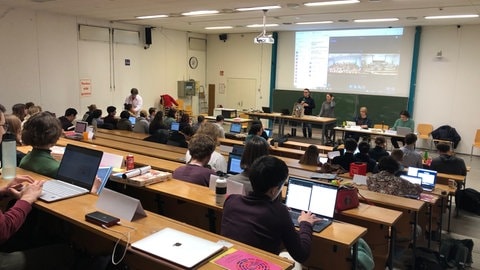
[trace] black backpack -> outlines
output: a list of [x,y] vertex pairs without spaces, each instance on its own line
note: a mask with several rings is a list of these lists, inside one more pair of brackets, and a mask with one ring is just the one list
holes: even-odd
[[432,250],[424,247],[417,247],[414,252],[415,258],[415,265],[414,269],[417,270],[444,270],[445,268],[442,264],[440,260],[440,256],[438,252]]
[[464,210],[480,215],[480,192],[477,191],[471,188],[467,188],[465,189],[456,191],[455,200],[456,206],[460,209]]
[[474,243],[472,239],[465,239],[461,240],[457,239],[445,239],[441,241],[440,252],[440,260],[445,267],[456,267],[459,269],[463,269],[471,265],[472,261],[472,252]]

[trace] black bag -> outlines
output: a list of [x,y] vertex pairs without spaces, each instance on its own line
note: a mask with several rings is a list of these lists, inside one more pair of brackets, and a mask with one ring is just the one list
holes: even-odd
[[417,247],[415,250],[415,270],[442,270],[446,269],[442,266],[440,259],[439,253],[424,247]]
[[460,209],[464,210],[480,215],[480,192],[477,191],[471,188],[467,188],[465,189],[456,191],[455,198],[456,207]]
[[457,267],[461,269],[471,265],[472,261],[473,239],[465,239],[461,240],[457,239],[445,239],[441,241],[440,254],[440,259],[442,263],[445,267]]
[[277,143],[278,141],[278,146],[283,146],[283,145],[287,140],[288,142],[288,137],[284,136],[280,137],[278,137],[271,140],[270,143],[273,147],[276,141]]

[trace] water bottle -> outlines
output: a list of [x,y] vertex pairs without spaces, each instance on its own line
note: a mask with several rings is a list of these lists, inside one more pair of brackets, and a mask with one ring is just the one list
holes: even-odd
[[215,186],[216,204],[222,206],[223,206],[226,197],[227,189],[227,182],[223,175],[217,178]]
[[424,152],[424,157],[423,158],[426,163],[429,157],[428,154],[428,152],[426,149]]
[[7,180],[12,179],[16,176],[16,138],[14,134],[8,132],[3,135],[2,140],[2,177]]

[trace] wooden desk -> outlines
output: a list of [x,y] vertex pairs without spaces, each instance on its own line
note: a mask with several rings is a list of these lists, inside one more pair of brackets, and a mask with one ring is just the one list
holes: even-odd
[[[227,238],[185,224],[147,211],[147,217],[130,222],[126,220],[121,220],[122,224],[135,228],[135,230],[122,226],[115,226],[112,229],[125,233],[130,232],[131,242],[137,241],[161,229],[168,227],[173,228],[211,241],[215,241],[223,240],[232,243],[234,248],[245,251],[275,264],[279,266],[283,269],[291,269],[294,263],[275,255]],[[106,230],[99,226],[85,221],[85,214],[91,212],[98,210],[95,206],[98,197],[92,194],[88,194],[52,203],[46,203],[38,200],[34,205],[34,207],[54,216],[92,234],[98,236],[88,239],[83,239],[86,243],[90,240],[90,244],[86,246],[91,248],[91,243],[99,241],[98,237],[113,243],[118,239],[119,234],[110,230]],[[141,256],[129,250],[124,261],[129,265],[130,269],[136,269],[169,268],[173,266],[171,263],[145,254]],[[24,170],[18,169],[18,174],[26,174],[31,175],[34,179],[45,180],[49,178]],[[199,267],[199,269],[219,269],[213,262],[208,262],[204,265]],[[121,244],[125,245],[124,240]]]
[[[224,122],[231,123],[242,123],[242,124],[251,122],[252,120],[253,119],[243,118],[224,118]],[[210,121],[216,121],[216,116],[207,116],[204,118]]]
[[[276,156],[280,157],[286,157],[293,158],[298,160],[304,153],[304,150],[293,149],[293,148],[282,147],[278,146],[280,147],[271,147],[269,150],[270,153]],[[223,145],[231,146],[236,145],[244,145],[244,141],[235,140],[226,138],[219,138],[219,142]]]

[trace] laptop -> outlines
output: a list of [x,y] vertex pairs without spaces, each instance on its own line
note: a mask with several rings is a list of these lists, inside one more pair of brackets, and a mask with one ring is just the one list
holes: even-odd
[[69,131],[65,133],[65,137],[67,138],[74,139],[83,139],[83,132],[87,131],[88,123],[89,122],[81,121],[77,121],[75,125],[75,127],[73,131]]
[[412,130],[410,128],[406,127],[398,127],[396,128],[397,134],[397,135],[401,135],[404,136],[410,133],[412,133]]
[[314,224],[313,229],[316,232],[320,232],[332,223],[335,210],[336,199],[338,190],[337,186],[327,184],[308,180],[291,176],[289,176],[285,203],[288,208],[291,215],[293,224],[298,227],[298,217],[302,211],[310,211],[323,220]]
[[242,132],[242,124],[240,123],[232,123],[230,126],[230,133],[238,134]]
[[415,176],[421,178],[421,186],[424,191],[430,191],[434,190],[436,182],[437,171],[430,170],[421,168],[409,167],[407,173],[408,176]]
[[171,125],[171,131],[179,131],[180,125],[180,123],[176,122],[172,122]]
[[241,160],[241,156],[240,155],[232,154],[232,152],[229,156],[228,160],[227,173],[233,175],[239,174],[239,173],[243,172],[243,170],[240,165]]
[[181,266],[185,268],[193,268],[210,258],[224,249],[223,245],[189,234],[170,228],[165,228],[131,244],[133,249],[139,250]]
[[129,119],[130,123],[131,121],[132,127],[135,125],[136,121],[136,117],[134,116],[130,116]]
[[421,185],[421,182],[422,178],[416,176],[404,175],[400,175],[400,178],[408,181],[413,184],[416,184]]
[[270,107],[262,107],[262,111],[265,113],[271,113],[271,111]]
[[264,130],[268,138],[272,138],[273,133],[272,129],[266,128]]
[[44,183],[42,194],[39,198],[40,199],[47,202],[52,202],[89,193],[94,183],[102,156],[103,156],[103,152],[69,144],[65,147],[65,151],[58,170],[56,179],[49,180]]
[[233,145],[231,152],[231,153],[236,155],[238,156],[242,156],[244,151],[244,146],[242,145]]

